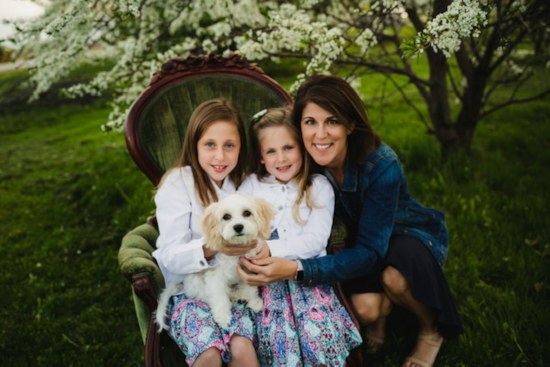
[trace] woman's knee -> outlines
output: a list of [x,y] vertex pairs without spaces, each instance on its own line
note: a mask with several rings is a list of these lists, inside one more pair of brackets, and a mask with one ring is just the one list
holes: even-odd
[[382,282],[384,287],[386,291],[394,295],[398,295],[405,294],[409,288],[408,281],[404,277],[399,270],[389,265],[382,273]]
[[351,294],[351,303],[357,317],[362,324],[368,324],[372,323],[377,320],[380,316],[380,309],[382,298],[381,300],[380,294],[372,293],[367,294]]

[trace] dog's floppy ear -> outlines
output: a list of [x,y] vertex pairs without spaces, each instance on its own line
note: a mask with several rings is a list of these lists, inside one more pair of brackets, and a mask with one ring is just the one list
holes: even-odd
[[272,218],[276,215],[276,211],[273,208],[271,204],[263,199],[254,197],[259,225],[259,236],[264,239],[269,238],[271,233],[270,222]]
[[209,248],[217,251],[221,250],[222,238],[219,227],[220,223],[220,218],[218,218],[216,213],[219,203],[211,203],[205,210],[203,215],[201,219],[201,225],[203,232],[205,240],[205,246]]

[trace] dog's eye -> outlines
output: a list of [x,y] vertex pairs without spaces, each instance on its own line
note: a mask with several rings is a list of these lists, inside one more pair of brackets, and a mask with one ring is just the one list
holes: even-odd
[[250,211],[246,210],[243,212],[243,217],[248,217],[252,215],[252,213]]
[[231,215],[227,214],[226,214],[221,218],[224,220],[229,220],[231,219]]

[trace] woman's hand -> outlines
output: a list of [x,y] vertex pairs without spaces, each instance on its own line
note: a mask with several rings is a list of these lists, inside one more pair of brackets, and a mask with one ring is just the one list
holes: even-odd
[[254,259],[247,259],[241,256],[241,263],[238,268],[238,271],[241,278],[246,284],[253,286],[262,286],[283,280],[294,279],[297,269],[297,262],[293,261],[270,257],[258,260]]
[[220,252],[228,256],[243,256],[251,250],[256,247],[257,243],[257,240],[255,240],[248,244],[243,244],[239,245],[231,244],[225,241],[223,241],[221,250],[218,252]]

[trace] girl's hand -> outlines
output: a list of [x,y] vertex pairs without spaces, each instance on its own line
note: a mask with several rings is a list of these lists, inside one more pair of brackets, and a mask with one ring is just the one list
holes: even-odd
[[228,242],[224,241],[221,248],[220,252],[228,256],[243,256],[251,250],[256,247],[257,243],[257,240],[255,240],[248,244],[237,245],[229,244]]
[[294,279],[297,269],[297,262],[293,261],[270,257],[258,260],[254,259],[247,259],[242,256],[238,271],[241,278],[246,284],[253,286],[262,286],[283,280]]
[[270,256],[271,256],[269,247],[266,241],[263,241],[260,249],[254,257],[251,257],[251,259],[257,260],[269,257]]
[[217,251],[213,250],[209,248],[204,245],[203,244],[203,249],[204,257],[207,259],[212,257],[217,254]]

